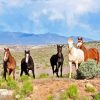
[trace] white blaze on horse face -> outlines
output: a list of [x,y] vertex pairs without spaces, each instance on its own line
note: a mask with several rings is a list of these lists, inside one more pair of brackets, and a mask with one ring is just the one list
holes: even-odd
[[7,52],[5,52],[4,57],[4,61],[7,61],[8,57],[7,56]]
[[27,64],[29,59],[29,54],[26,54],[26,60],[25,58],[26,62]]
[[73,42],[68,42],[69,49],[70,48],[74,47],[73,46]]
[[82,42],[78,42],[77,45],[77,47],[80,47],[82,44]]

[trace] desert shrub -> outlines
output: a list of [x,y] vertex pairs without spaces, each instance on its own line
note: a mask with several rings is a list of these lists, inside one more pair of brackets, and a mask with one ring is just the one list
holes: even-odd
[[85,91],[90,92],[95,92],[96,91],[94,86],[90,85],[92,84],[87,84],[85,87]]
[[8,79],[7,84],[7,85],[9,89],[14,89],[18,88],[18,84],[14,79],[9,76],[8,75],[7,81]]
[[82,95],[81,100],[90,100],[86,97],[88,96],[83,96]]
[[77,86],[75,85],[71,85],[67,90],[67,96],[68,94],[69,98],[73,98],[71,99],[76,100],[78,97],[78,93]]
[[24,95],[30,94],[32,92],[33,88],[32,83],[28,81],[24,81],[26,82],[23,82],[23,87],[22,85],[21,93]]
[[20,80],[22,81],[26,81],[29,80],[29,76],[28,75],[25,75],[21,76]]
[[88,61],[84,62],[81,63],[78,70],[77,74],[77,78],[83,78],[81,79],[87,78],[85,79],[93,78],[99,74],[100,68],[100,66],[99,68],[94,60],[89,59]]
[[48,95],[46,98],[46,100],[54,100],[54,96],[52,95]]
[[65,90],[64,92],[60,94],[59,100],[67,100],[68,98],[67,92]]
[[100,100],[100,93],[99,93],[94,96],[94,100]]
[[47,73],[41,73],[39,76],[39,78],[48,78],[49,76],[49,74]]

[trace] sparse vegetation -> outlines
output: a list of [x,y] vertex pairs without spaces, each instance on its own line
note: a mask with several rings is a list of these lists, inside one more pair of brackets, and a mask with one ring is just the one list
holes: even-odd
[[20,80],[24,82],[25,81],[29,80],[29,76],[28,75],[25,75],[21,76]]
[[[73,73],[71,73],[71,76],[74,80],[76,77],[77,76]],[[65,78],[69,78],[69,72],[68,74],[64,74],[63,77]]]
[[93,92],[94,93],[96,91],[94,87],[92,86],[86,86],[85,89],[85,91],[89,92]]
[[24,95],[26,95],[30,94],[33,90],[33,85],[30,83],[32,82],[26,81],[22,83],[24,84],[23,85],[21,89],[21,93]]
[[39,78],[48,78],[49,76],[49,74],[47,73],[41,73],[39,76]]
[[64,92],[60,94],[59,100],[68,100],[68,96],[66,91],[64,91]]
[[30,79],[26,76],[21,77],[20,81],[21,80],[23,80],[22,83],[19,83],[19,80],[15,81],[17,80],[13,80],[13,78],[9,76],[8,75],[7,80],[6,82],[5,80],[1,78],[0,81],[0,87],[1,89],[5,89],[14,90],[14,94],[13,95],[15,99],[17,95],[18,96],[18,100],[23,100],[23,98],[30,94],[31,92],[32,94],[33,89],[33,85],[31,81],[32,80],[28,80]]
[[54,96],[50,95],[49,94],[46,98],[46,100],[54,100]]
[[17,88],[18,90],[18,82],[14,80],[13,79],[12,77],[8,76],[7,83],[8,88],[11,89],[16,89]]
[[100,93],[99,93],[94,96],[94,100],[100,100]]
[[74,99],[72,100],[77,100],[78,94],[77,86],[76,85],[72,85],[68,87],[70,88],[67,89],[67,94],[69,97],[70,98]]

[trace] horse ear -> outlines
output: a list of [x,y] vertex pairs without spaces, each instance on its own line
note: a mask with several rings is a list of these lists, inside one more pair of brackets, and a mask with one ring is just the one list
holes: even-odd
[[64,47],[64,45],[60,46],[63,47]]
[[7,48],[7,51],[9,51],[9,48]]
[[26,54],[26,49],[25,52]]
[[80,39],[83,40],[82,36]]
[[27,51],[30,53],[30,50]]
[[3,49],[6,50],[6,48]]
[[78,39],[79,41],[79,36]]

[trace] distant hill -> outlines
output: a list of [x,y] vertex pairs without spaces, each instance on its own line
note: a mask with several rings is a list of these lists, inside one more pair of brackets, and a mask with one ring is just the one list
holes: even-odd
[[[66,44],[67,43],[67,39],[70,37],[65,36],[61,36],[57,34],[52,33],[40,34],[27,33],[15,32],[0,32],[0,44],[16,44],[27,45],[31,44],[29,45],[39,45],[54,44]],[[94,41],[91,39],[82,37],[84,38],[84,41],[89,42],[90,41]],[[77,41],[77,37],[79,36],[70,36],[74,39],[75,43]]]

